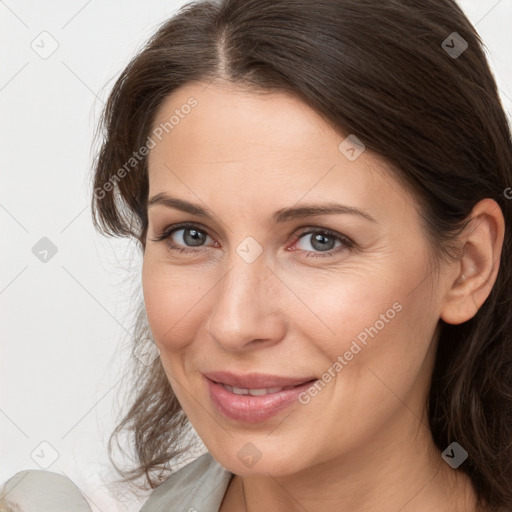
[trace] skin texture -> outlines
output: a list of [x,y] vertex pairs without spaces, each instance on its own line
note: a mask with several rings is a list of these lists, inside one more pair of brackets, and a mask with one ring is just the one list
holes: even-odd
[[[470,480],[444,462],[431,438],[425,407],[433,365],[438,319],[457,324],[472,317],[488,295],[496,278],[504,230],[502,213],[493,200],[482,200],[473,211],[474,222],[461,238],[461,259],[436,262],[429,248],[414,199],[393,177],[382,160],[367,149],[353,162],[337,148],[347,135],[340,134],[303,103],[287,94],[260,94],[222,83],[187,85],[166,99],[159,110],[154,127],[164,122],[192,96],[198,105],[158,142],[149,155],[150,198],[162,192],[211,210],[212,220],[157,204],[148,208],[149,223],[143,265],[143,290],[149,323],[170,382],[188,418],[214,458],[234,475],[220,510],[313,511],[476,511]],[[226,419],[211,402],[201,371],[225,370],[237,373],[261,372],[292,377],[321,376],[349,349],[354,338],[374,324],[397,302],[401,308],[308,404],[296,403],[269,420],[250,426]],[[352,214],[319,215],[272,225],[271,216],[281,208],[333,202],[358,208],[375,218],[374,222]],[[154,241],[169,225],[188,221],[208,235],[200,247],[189,246],[180,228],[168,240]],[[353,241],[353,249],[336,238],[327,257],[306,231],[328,229]],[[256,261],[248,264],[236,251],[245,238],[253,237],[263,249]],[[252,467],[247,467],[236,453],[250,442],[262,456]],[[170,243],[196,252],[184,254],[169,248]]]

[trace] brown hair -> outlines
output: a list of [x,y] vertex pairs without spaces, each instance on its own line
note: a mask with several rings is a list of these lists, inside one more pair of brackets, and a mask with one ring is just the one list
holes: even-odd
[[[429,420],[435,444],[442,450],[455,440],[470,454],[460,469],[469,475],[479,498],[493,510],[512,509],[512,318],[511,297],[512,203],[506,192],[512,184],[512,149],[510,131],[478,34],[453,0],[319,0],[229,0],[188,4],[164,24],[123,71],[109,97],[102,118],[104,140],[95,165],[93,209],[94,225],[106,235],[134,237],[143,251],[147,226],[148,172],[145,156],[126,169],[126,162],[148,142],[157,109],[169,94],[188,83],[221,79],[258,91],[279,91],[296,95],[341,132],[354,134],[389,163],[397,178],[414,190],[430,244],[438,256],[446,256],[475,204],[486,196],[495,199],[504,213],[506,229],[499,273],[491,294],[474,317],[461,325],[440,324],[440,336],[428,405]],[[134,401],[110,441],[124,431],[132,432],[136,453],[136,468],[123,473],[128,480],[144,476],[152,488],[160,482],[155,472],[180,455],[187,421],[158,358],[149,366],[140,365]],[[141,304],[136,323],[135,341],[151,336]],[[459,56],[449,52],[449,48],[461,48],[459,36],[469,45]]]

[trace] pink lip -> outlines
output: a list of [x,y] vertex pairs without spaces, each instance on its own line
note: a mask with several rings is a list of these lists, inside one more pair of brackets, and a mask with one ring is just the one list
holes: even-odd
[[[237,375],[226,372],[209,372],[203,374],[209,390],[210,397],[220,412],[230,419],[240,422],[255,423],[264,421],[277,414],[298,400],[299,394],[309,388],[316,377],[297,378],[260,374]],[[223,387],[222,383],[234,387],[253,389],[294,386],[293,388],[261,396],[241,395],[235,394]]]

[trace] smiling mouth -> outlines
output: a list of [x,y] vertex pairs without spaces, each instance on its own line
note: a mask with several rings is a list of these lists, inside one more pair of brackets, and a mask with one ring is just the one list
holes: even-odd
[[212,372],[203,374],[212,405],[227,419],[244,424],[255,424],[264,422],[279,414],[292,405],[297,403],[299,396],[309,388],[318,379],[314,377],[299,378],[279,376],[264,374],[252,374],[238,375],[227,372]]

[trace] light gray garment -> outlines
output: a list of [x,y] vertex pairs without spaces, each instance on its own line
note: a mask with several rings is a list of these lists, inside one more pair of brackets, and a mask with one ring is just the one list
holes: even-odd
[[225,493],[233,474],[224,468],[207,452],[195,460],[174,473],[155,489],[139,512],[218,512]]
[[[169,477],[153,491],[139,512],[218,512],[221,503],[233,474],[218,464],[208,452],[183,467]],[[26,470],[18,473],[4,484],[0,505],[0,512],[91,512],[91,508],[77,486],[68,478],[63,475],[43,470]]]
[[5,483],[0,494],[0,511],[13,512],[91,512],[90,506],[76,485],[66,476],[45,470],[26,470],[16,474]]

